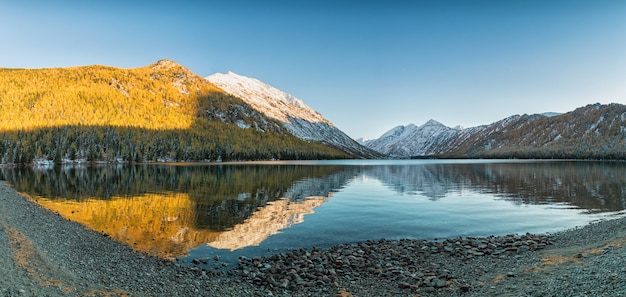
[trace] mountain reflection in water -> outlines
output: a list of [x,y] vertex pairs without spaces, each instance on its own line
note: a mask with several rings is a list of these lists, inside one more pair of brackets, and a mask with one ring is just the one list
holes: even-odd
[[322,204],[330,194],[334,187],[340,187],[346,179],[333,173],[339,171],[341,175],[347,173],[336,166],[315,167],[309,166],[259,166],[255,165],[229,166],[177,166],[148,165],[138,166],[65,168],[50,170],[34,170],[27,168],[3,169],[2,176],[20,192],[24,193],[43,206],[71,220],[79,222],[93,230],[105,233],[142,251],[164,257],[180,257],[199,245],[207,243],[217,248],[233,250],[260,243],[280,230],[303,221],[305,214],[313,213],[313,208]]
[[[458,196],[489,197],[516,205],[538,205],[553,204],[581,210],[588,213],[619,211],[624,209],[626,197],[626,164],[618,162],[573,162],[431,161],[345,162],[315,164],[292,163],[203,165],[195,164],[86,167],[57,167],[46,170],[27,168],[2,168],[0,178],[6,180],[18,191],[26,194],[42,205],[71,220],[79,222],[94,230],[105,233],[140,250],[164,257],[179,257],[204,244],[216,249],[235,250],[261,245],[269,238],[307,220],[306,216],[333,199],[333,193],[339,193],[365,179],[378,181],[394,194],[376,194],[386,192],[378,188],[357,189],[354,200],[377,200],[373,208],[398,207],[416,218],[426,216],[428,211],[423,204],[404,207],[397,197],[404,196],[436,204]],[[351,232],[320,232],[321,227],[350,230],[350,226],[338,225],[330,226],[327,222],[301,229],[311,233],[297,238],[332,236]],[[382,223],[409,229],[417,229],[437,221],[429,218],[411,220],[410,225],[395,225],[393,211],[389,211],[389,220]],[[342,216],[369,210],[346,204],[350,209],[341,211]],[[325,238],[323,242],[339,242],[362,239],[358,238]],[[354,224],[381,224],[354,219]],[[485,210],[489,213],[489,199],[483,199]],[[387,235],[371,233],[372,240]],[[428,236],[421,233],[412,236]]]
[[563,161],[539,161],[495,162],[472,162],[461,164],[447,163],[421,164],[414,166],[372,166],[365,169],[363,174],[379,180],[384,184],[398,193],[425,196],[434,201],[464,190],[494,195],[518,205],[529,204],[564,203],[590,212],[623,210],[626,206],[626,162]]
[[60,214],[66,218],[83,224],[91,229],[107,234],[119,241],[127,243],[135,248],[151,254],[163,257],[181,256],[201,244],[215,240],[219,233],[208,229],[202,229],[196,228],[194,223],[196,214],[191,210],[195,209],[195,202],[189,198],[189,194],[147,194],[142,196],[128,197],[112,197],[106,200],[96,199],[86,199],[81,201],[52,199],[35,196],[30,197],[43,206]]

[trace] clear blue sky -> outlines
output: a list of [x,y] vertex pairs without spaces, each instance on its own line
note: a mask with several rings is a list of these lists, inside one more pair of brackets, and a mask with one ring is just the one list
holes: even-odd
[[129,68],[144,66],[163,58],[174,60],[202,76],[229,71],[259,79],[294,95],[316,110],[353,138],[375,138],[397,125],[412,123],[419,125],[432,118],[450,126],[461,125],[467,127],[490,123],[514,114],[569,111],[591,103],[626,103],[626,0],[613,0],[433,1],[200,1],[187,3],[182,1],[0,1],[0,67],[19,68],[59,67],[98,64]]

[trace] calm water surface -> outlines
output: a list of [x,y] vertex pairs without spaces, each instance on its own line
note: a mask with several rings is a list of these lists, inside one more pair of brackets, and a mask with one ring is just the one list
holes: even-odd
[[578,226],[622,211],[626,202],[626,163],[578,161],[472,161],[404,160],[400,161],[347,161],[265,162],[226,164],[155,164],[131,166],[30,168],[2,169],[0,177],[42,205],[64,216],[144,251],[166,257],[212,257],[217,254],[225,261],[233,261],[240,255],[251,256],[304,247],[326,247],[336,244],[368,240],[409,238],[422,239],[495,235],[530,232],[537,233],[552,232]]

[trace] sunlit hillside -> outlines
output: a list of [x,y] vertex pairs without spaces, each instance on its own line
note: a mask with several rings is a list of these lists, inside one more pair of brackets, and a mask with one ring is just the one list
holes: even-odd
[[149,66],[131,69],[124,69],[105,66],[94,66],[42,69],[0,69],[0,163],[29,163],[35,160],[66,162],[71,160],[117,162],[277,159],[345,158],[350,156],[338,150],[318,143],[303,141],[292,136],[277,122],[262,115],[240,99],[225,93],[219,88],[185,68],[169,60],[162,60]]
[[222,93],[220,89],[206,82],[184,68],[170,61],[164,60],[146,67],[130,69],[123,69],[104,66],[91,66],[67,68],[37,69],[0,69],[0,101],[3,115],[0,119],[0,127],[4,130],[28,129],[44,127],[72,125],[83,125],[137,127],[153,129],[183,129],[191,127],[198,109],[198,97],[208,97],[214,92]]

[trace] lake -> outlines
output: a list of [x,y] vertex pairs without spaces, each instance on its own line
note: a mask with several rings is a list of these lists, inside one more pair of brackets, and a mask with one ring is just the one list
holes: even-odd
[[428,239],[473,236],[502,235],[512,233],[543,233],[563,230],[615,215],[623,210],[626,202],[626,163],[585,161],[437,160],[347,160],[341,161],[246,162],[242,163],[162,164],[37,168],[2,168],[0,178],[41,205],[71,220],[149,253],[164,257],[191,258],[211,258],[217,255],[225,262],[235,262],[237,257],[262,255],[305,247],[327,247],[338,244],[381,239]]

